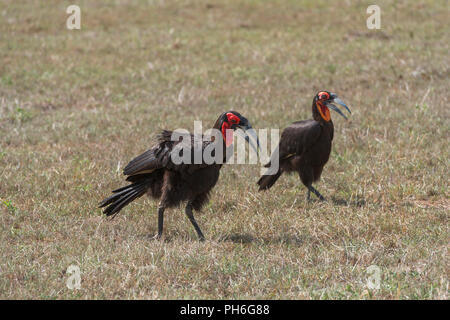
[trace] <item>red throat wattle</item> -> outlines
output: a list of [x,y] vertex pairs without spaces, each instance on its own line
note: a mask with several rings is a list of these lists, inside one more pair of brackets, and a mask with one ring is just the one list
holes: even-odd
[[323,120],[327,121],[327,122],[331,120],[331,117],[329,109],[324,104],[323,106],[322,102],[318,101],[316,104],[316,106],[320,114],[323,119]]
[[222,133],[224,141],[225,141],[226,147],[229,147],[233,142],[233,131],[230,127],[229,123],[225,122],[222,125]]
[[233,131],[231,127],[230,123],[234,124],[238,124],[240,122],[240,118],[231,112],[226,114],[227,118],[227,121],[222,123],[222,133],[224,141],[225,141],[226,147],[229,147],[233,142]]

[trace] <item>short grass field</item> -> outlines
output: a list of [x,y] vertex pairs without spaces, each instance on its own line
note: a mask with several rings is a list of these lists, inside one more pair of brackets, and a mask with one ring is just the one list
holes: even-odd
[[[2,0],[0,10],[0,299],[449,299],[449,219],[450,211],[449,178],[449,75],[450,11],[446,0],[394,1],[304,1],[184,0],[46,1]],[[160,129],[193,128],[193,120],[203,120],[203,126],[212,125],[220,113],[231,109],[239,111],[250,120],[254,128],[283,128],[294,121],[311,118],[311,100],[320,89],[337,93],[353,111],[348,122],[332,112],[335,128],[333,151],[317,188],[329,200],[306,202],[306,190],[296,175],[284,175],[269,192],[259,193],[256,185],[261,165],[225,165],[209,202],[196,217],[207,239],[200,243],[182,208],[166,210],[163,241],[151,239],[157,230],[157,202],[143,197],[127,206],[114,221],[105,217],[96,205],[113,190],[125,184],[121,171],[130,159],[149,148]],[[81,30],[66,29],[67,8],[71,3],[81,6]],[[366,28],[367,6],[377,4],[381,10],[381,30]],[[66,270],[72,265],[80,268],[81,289],[68,289],[73,274]]]

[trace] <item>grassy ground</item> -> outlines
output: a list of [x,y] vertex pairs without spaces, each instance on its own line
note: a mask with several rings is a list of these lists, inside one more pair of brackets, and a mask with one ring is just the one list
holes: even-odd
[[[69,298],[230,298],[307,299],[311,298],[352,299],[448,299],[449,263],[449,93],[449,11],[447,1],[376,1],[381,9],[381,30],[366,29],[368,1],[190,1],[134,0],[100,1],[45,1],[5,0],[0,5],[0,298],[52,299]],[[131,158],[147,149],[160,128],[193,128],[193,119],[212,123],[223,110],[236,109],[249,118],[255,128],[283,128],[293,121],[310,118],[312,97],[319,90],[335,91],[352,108],[353,116],[346,122],[334,113],[335,137],[332,156],[317,187],[330,201],[306,203],[306,191],[296,176],[283,176],[269,193],[257,193],[258,166],[231,165],[224,167],[210,202],[196,217],[208,240],[201,244],[182,210],[167,210],[164,242],[149,239],[157,231],[156,202],[143,198],[130,205],[113,221],[104,218],[96,204],[123,182],[120,170]],[[81,31],[65,29],[67,5],[74,3],[81,7]],[[69,290],[66,286],[68,266],[77,265],[81,271],[81,290]],[[368,266],[380,267],[380,289],[368,289]]]

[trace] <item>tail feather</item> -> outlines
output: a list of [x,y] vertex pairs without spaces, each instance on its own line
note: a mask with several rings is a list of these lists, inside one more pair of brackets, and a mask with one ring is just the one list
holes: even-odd
[[129,187],[133,185],[129,185],[112,191],[113,195],[109,196],[111,197],[106,198],[99,204],[99,208],[103,207],[112,203],[125,193],[129,192],[132,189]]
[[127,185],[119,188],[112,191],[114,193],[119,193],[131,188],[132,188],[133,184],[129,184],[131,185]]
[[127,193],[123,198],[119,198],[119,200],[111,205],[107,208],[103,211],[107,216],[114,215],[120,211],[121,209],[134,200],[139,196],[139,192],[137,191],[132,191],[131,193]]
[[117,189],[113,191],[114,194],[107,198],[102,201],[99,205],[100,208],[107,206],[104,210],[103,213],[109,216],[117,214],[121,209],[136,199],[144,195],[148,188],[150,187],[146,178],[141,180],[127,186]]
[[272,175],[263,175],[257,182],[259,186],[259,191],[264,190],[270,189],[275,183],[281,175],[282,173],[281,169],[280,171],[279,169],[276,174]]

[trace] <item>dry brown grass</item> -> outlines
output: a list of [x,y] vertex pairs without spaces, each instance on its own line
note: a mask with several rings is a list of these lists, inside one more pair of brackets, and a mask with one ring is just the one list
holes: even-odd
[[[366,30],[367,2],[293,1],[77,1],[82,11],[82,31],[65,30],[67,1],[4,1],[0,3],[0,241],[0,298],[52,299],[69,298],[274,298],[301,299],[305,298],[448,299],[449,196],[448,191],[449,141],[449,11],[447,1],[376,1],[382,11],[382,30]],[[310,103],[316,91],[324,89],[338,93],[354,111],[348,123],[334,116],[336,131],[332,156],[317,187],[331,201],[306,203],[306,191],[295,176],[284,176],[269,193],[257,193],[258,166],[226,166],[206,208],[197,219],[208,240],[201,244],[181,209],[167,212],[164,242],[149,239],[156,231],[156,203],[143,198],[128,206],[114,222],[105,219],[95,205],[114,188],[123,184],[118,168],[150,145],[152,136],[161,128],[191,128],[196,118],[210,123],[225,109],[235,108],[250,119],[255,128],[283,128],[291,122],[310,117]],[[66,269],[71,263],[81,268],[81,290],[68,290]],[[379,265],[382,278],[380,290],[367,289],[368,266]]]

